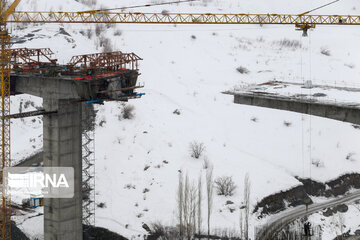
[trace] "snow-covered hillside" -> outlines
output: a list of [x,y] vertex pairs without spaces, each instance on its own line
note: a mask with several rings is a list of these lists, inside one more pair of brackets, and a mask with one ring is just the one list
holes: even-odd
[[[144,83],[146,96],[128,103],[135,106],[135,117],[130,120],[121,118],[121,104],[113,102],[98,107],[96,138],[96,201],[105,203],[105,208],[97,208],[96,225],[106,228],[130,238],[146,232],[140,225],[159,221],[166,225],[176,225],[176,192],[179,170],[188,174],[190,178],[196,180],[200,174],[205,177],[203,166],[205,156],[214,164],[214,177],[232,176],[237,186],[235,195],[231,197],[215,196],[212,227],[239,229],[239,210],[243,197],[243,182],[245,175],[249,173],[251,184],[251,205],[253,206],[265,196],[300,184],[294,176],[309,177],[321,181],[333,179],[344,173],[360,170],[360,152],[358,147],[360,131],[350,124],[294,113],[232,104],[232,97],[221,92],[246,85],[273,80],[301,83],[310,79],[314,84],[359,87],[360,66],[357,61],[360,57],[360,34],[356,27],[319,26],[304,39],[294,26],[220,25],[104,25],[98,37],[95,32],[95,24],[72,24],[22,25],[12,24],[12,35],[20,39],[30,33],[35,36],[26,37],[27,41],[13,47],[51,47],[60,63],[66,62],[74,55],[103,51],[99,39],[109,39],[111,49],[137,53],[143,60],[140,66],[140,81]],[[300,13],[328,2],[323,0],[275,0],[271,1],[261,0],[204,0],[192,3],[135,9],[144,12],[215,12]],[[42,139],[41,118],[14,120],[12,127],[12,156],[16,162],[36,151],[41,151]],[[24,0],[17,10],[53,10],[72,11],[96,8],[122,7],[160,1],[132,1],[98,0],[95,6],[83,4],[73,0],[62,1]],[[360,3],[355,0],[345,0],[315,13],[359,14]],[[191,158],[188,145],[193,141],[203,142],[206,148],[204,155],[199,159]],[[29,109],[41,105],[41,99],[19,96],[12,99],[12,111],[18,112],[20,102],[35,101],[35,106],[28,105]],[[234,202],[235,211],[231,213],[225,204],[228,199]],[[258,221],[255,215],[251,217],[251,235]],[[237,71],[238,66],[246,68],[249,72],[243,75]],[[351,220],[347,226],[356,231],[357,223]],[[63,26],[70,36],[58,33]],[[132,184],[136,189],[126,189],[127,184]],[[178,108],[181,115],[172,114]],[[323,163],[316,168],[314,161]],[[346,160],[350,153],[353,160]],[[292,124],[286,126],[285,121]]]

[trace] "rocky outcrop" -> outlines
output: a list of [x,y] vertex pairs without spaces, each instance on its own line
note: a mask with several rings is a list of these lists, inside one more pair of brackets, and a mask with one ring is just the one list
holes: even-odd
[[296,206],[300,205],[305,204],[305,201],[312,203],[303,186],[298,186],[296,187],[286,191],[282,191],[279,193],[274,194],[264,198],[257,204],[254,210],[254,212],[261,211],[260,213],[261,215],[274,214],[284,210],[288,207]]
[[11,235],[13,240],[31,240],[16,226],[15,222],[12,221],[11,224]]
[[[312,179],[302,179],[297,177],[301,185],[295,187],[288,190],[279,192],[271,195],[264,198],[255,206],[254,213],[257,212],[259,213],[259,219],[265,215],[274,214],[284,210],[288,207],[293,207],[306,204],[305,203],[312,204],[311,196],[321,197],[320,196],[329,198],[338,196],[343,195],[352,189],[360,189],[360,174],[356,173],[349,173],[341,176],[334,180],[323,183],[311,180]],[[340,205],[332,209],[326,210],[324,214],[332,215],[333,213],[338,211],[341,212],[347,211],[347,206],[340,206]]]
[[95,227],[91,226],[88,231],[88,232],[83,235],[84,240],[87,240],[94,239],[93,236],[97,236],[94,238],[97,240],[110,240],[108,239],[115,240],[127,240],[126,238],[121,236],[116,233],[110,231],[110,230],[103,228],[99,227]]

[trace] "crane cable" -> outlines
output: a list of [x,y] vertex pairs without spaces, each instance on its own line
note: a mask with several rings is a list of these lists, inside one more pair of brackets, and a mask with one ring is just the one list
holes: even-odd
[[300,16],[305,15],[316,10],[320,9],[335,3],[340,1],[342,0],[336,0],[331,2],[316,8],[310,10],[303,13],[299,14]]
[[[302,160],[302,177],[304,180],[305,176],[305,170],[304,153],[304,117],[304,113],[302,113],[301,115],[302,133],[302,137],[301,135],[302,141],[302,152],[301,156]],[[303,75],[303,57],[302,40],[303,36],[301,34],[300,37],[300,42],[301,46],[300,53],[300,75],[303,87],[305,84],[305,83]],[[300,88],[301,92],[301,98],[303,98],[303,93],[302,88]]]
[[[311,65],[312,67],[311,56],[311,36],[309,33],[309,71],[310,77],[309,75],[310,81],[310,88],[309,92],[310,94],[309,113],[309,169],[310,189],[310,193],[311,195],[312,187],[311,177],[312,159],[312,111],[311,107],[312,97],[312,80],[311,82],[312,74],[312,70]],[[310,10],[301,14],[298,15],[300,16],[305,15],[312,12],[325,7],[333,4],[342,0],[335,0],[326,4]]]
[[[310,145],[309,154],[309,166],[310,164],[309,171],[310,178],[311,180],[311,176],[312,154],[312,111],[311,107],[312,97],[312,81],[311,81],[312,75],[312,67],[311,48],[311,34],[309,34],[309,63],[310,83],[311,83],[310,90],[310,95],[309,114],[309,147]],[[311,182],[310,184],[310,193],[311,191]]]
[[166,5],[182,3],[198,1],[200,0],[178,0],[180,1],[167,2],[159,3],[149,4],[139,5],[124,7],[113,8],[105,9],[90,10],[86,11],[81,11],[78,13],[82,13],[105,12],[116,10],[121,10],[137,8],[145,7],[149,7],[162,5]]

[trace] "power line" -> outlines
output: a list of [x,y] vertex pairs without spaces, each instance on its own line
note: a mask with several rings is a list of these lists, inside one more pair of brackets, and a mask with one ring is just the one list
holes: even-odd
[[341,0],[336,0],[334,1],[321,6],[308,11],[301,14],[298,15],[305,15],[309,13],[322,8],[328,6],[332,4],[340,1]]
[[178,1],[169,2],[159,3],[149,4],[139,5],[123,7],[116,8],[102,9],[95,10],[83,11],[80,12],[106,12],[116,10],[121,10],[137,8],[145,7],[149,7],[162,5],[166,5],[182,3],[198,1],[199,0],[184,0],[180,1],[180,0]]

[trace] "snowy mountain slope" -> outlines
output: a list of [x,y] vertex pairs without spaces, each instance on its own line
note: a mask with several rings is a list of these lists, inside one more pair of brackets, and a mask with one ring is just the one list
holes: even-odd
[[[135,118],[131,120],[120,119],[122,105],[118,103],[107,103],[103,106],[98,106],[96,137],[97,172],[96,179],[97,203],[104,202],[107,207],[96,209],[97,224],[129,237],[144,233],[142,222],[149,223],[159,221],[169,225],[176,224],[175,199],[178,169],[188,173],[191,178],[196,180],[201,171],[204,178],[203,159],[191,159],[188,149],[189,143],[195,140],[205,144],[207,157],[214,165],[214,176],[232,176],[238,187],[234,197],[215,197],[212,226],[238,229],[239,207],[243,197],[243,181],[245,174],[249,173],[252,184],[251,201],[252,205],[268,195],[300,184],[293,176],[308,177],[323,181],[335,178],[341,174],[356,171],[360,166],[360,153],[357,146],[360,138],[360,131],[345,123],[293,113],[232,104],[232,97],[221,93],[235,87],[272,80],[281,80],[300,83],[309,79],[318,84],[360,87],[358,80],[360,72],[357,60],[360,54],[358,43],[360,36],[354,27],[318,27],[305,39],[291,26],[267,26],[165,25],[118,25],[105,28],[99,37],[111,39],[111,48],[127,52],[134,52],[143,58],[140,68],[141,74],[140,79],[145,85],[143,98],[128,103],[135,106]],[[63,25],[59,24],[37,25],[27,25],[25,30],[14,24],[12,34],[20,37],[32,32],[42,38],[35,38],[13,47],[51,47],[61,63],[67,62],[73,55],[103,51],[95,34],[89,39],[86,33],[89,28],[93,33],[96,25]],[[258,12],[299,13],[320,5],[327,1],[270,1],[215,1],[137,9],[136,11],[159,12],[164,9],[179,12]],[[12,133],[13,156],[16,161],[41,148],[41,126],[36,117],[36,125],[32,124],[32,119],[14,121]],[[72,1],[44,1],[23,1],[17,10],[84,10],[91,7]],[[315,13],[357,14],[360,3],[348,0]],[[94,7],[119,7],[147,3],[150,1],[98,1]],[[13,99],[13,111],[17,112],[21,97],[28,101],[28,96],[20,96]],[[225,205],[226,200],[232,200],[236,209],[232,214]],[[246,67],[250,74],[241,74],[235,69],[241,66]],[[59,34],[60,27],[64,27],[71,37]],[[319,160],[324,164],[321,168],[310,163]],[[330,50],[330,57],[320,53],[322,49]],[[253,215],[251,227],[259,223]],[[125,189],[126,184],[134,185],[135,189]],[[354,161],[345,160],[351,152]],[[181,115],[173,114],[174,109],[180,109]],[[285,127],[284,121],[291,122],[291,126]],[[36,99],[36,105],[41,105],[41,100]],[[35,138],[36,145],[31,142],[30,138]],[[115,36],[119,29],[122,35]],[[143,194],[145,188],[151,190]],[[150,166],[145,172],[144,166]],[[105,120],[103,126],[98,125]]]
[[[32,117],[34,118],[12,119],[11,122],[11,129],[12,159],[12,165],[15,165],[25,157],[31,155],[35,152],[42,148],[42,121],[41,117]],[[27,95],[22,95],[11,98],[11,112],[14,113],[32,111],[37,110],[38,107],[42,107],[42,100],[43,99]]]

